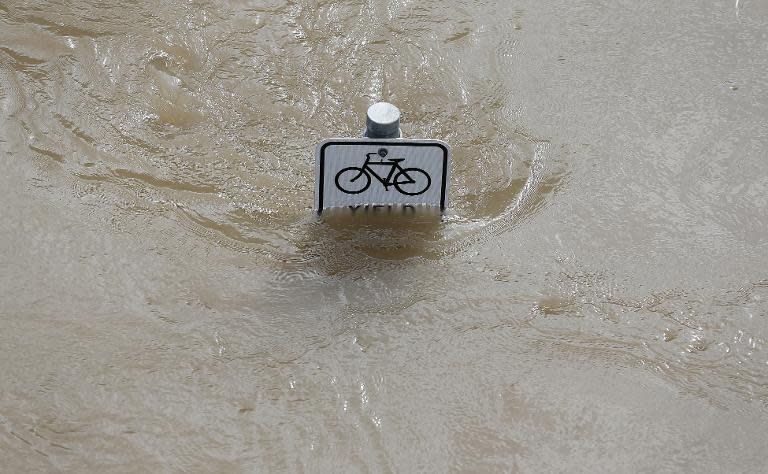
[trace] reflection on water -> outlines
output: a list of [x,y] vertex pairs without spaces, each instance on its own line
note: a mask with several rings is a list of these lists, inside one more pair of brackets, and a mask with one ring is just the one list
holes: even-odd
[[441,241],[442,217],[438,209],[428,207],[396,206],[362,206],[356,209],[343,208],[336,210],[325,211],[318,219],[320,223],[312,228],[314,232],[306,239],[308,245],[317,244],[325,248],[335,248],[343,253],[358,251],[373,259],[392,260],[399,260],[427,255],[434,251]]
[[[768,411],[767,168],[765,10],[756,1],[725,5],[686,1],[666,5],[585,2],[217,1],[112,4],[80,1],[0,1],[0,314],[0,458],[9,472],[68,471],[492,472],[760,471]],[[405,137],[443,139],[453,147],[452,206],[442,215],[430,209],[377,208],[313,213],[314,146],[324,138],[360,136],[366,107],[379,99],[401,106]]]

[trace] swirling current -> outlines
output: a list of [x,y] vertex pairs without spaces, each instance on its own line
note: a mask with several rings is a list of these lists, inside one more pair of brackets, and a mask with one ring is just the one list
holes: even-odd
[[[765,1],[547,1],[277,0],[127,2],[0,0],[0,472],[763,472],[768,432],[768,10]],[[367,107],[382,99],[400,106],[405,137],[444,139],[454,150],[450,209],[407,216],[313,212],[314,146],[327,137],[360,137]]]

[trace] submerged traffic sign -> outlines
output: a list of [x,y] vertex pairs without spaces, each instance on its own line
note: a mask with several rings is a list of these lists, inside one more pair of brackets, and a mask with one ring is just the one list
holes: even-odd
[[374,139],[330,139],[318,144],[316,152],[316,168],[315,209],[319,212],[328,208],[367,205],[421,205],[438,206],[442,209],[447,208],[447,196],[450,178],[450,146],[438,140]]

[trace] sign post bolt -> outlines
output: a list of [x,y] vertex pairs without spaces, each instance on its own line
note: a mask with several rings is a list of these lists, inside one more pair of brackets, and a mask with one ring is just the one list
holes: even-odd
[[368,138],[388,139],[401,137],[400,122],[400,111],[395,105],[385,102],[377,102],[370,106],[367,111],[366,122],[366,130],[364,136]]

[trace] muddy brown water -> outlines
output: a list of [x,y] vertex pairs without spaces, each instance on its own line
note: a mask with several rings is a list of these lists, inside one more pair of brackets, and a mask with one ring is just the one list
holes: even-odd
[[[112,2],[0,0],[0,472],[765,472],[768,425],[768,5],[765,1],[351,1]],[[454,147],[452,206],[444,216],[312,214],[313,147],[327,136],[360,136],[367,106],[378,100],[389,100],[402,108],[404,136],[443,139]]]

